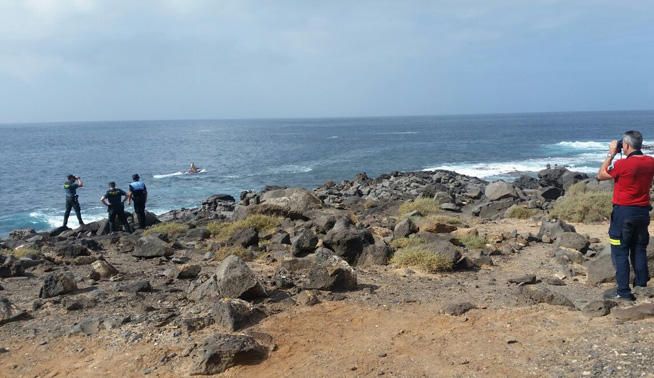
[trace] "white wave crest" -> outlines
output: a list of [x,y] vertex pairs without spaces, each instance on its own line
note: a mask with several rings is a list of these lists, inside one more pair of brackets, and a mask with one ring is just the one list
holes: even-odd
[[313,168],[309,166],[290,164],[285,165],[268,169],[266,171],[267,174],[286,174],[307,173],[313,171]]
[[592,141],[563,141],[556,144],[556,146],[573,149],[590,150],[588,149],[597,150],[608,150],[608,142]]
[[166,174],[153,175],[153,178],[156,179],[160,179],[177,176],[180,176],[184,174],[184,172],[179,171],[177,172]]

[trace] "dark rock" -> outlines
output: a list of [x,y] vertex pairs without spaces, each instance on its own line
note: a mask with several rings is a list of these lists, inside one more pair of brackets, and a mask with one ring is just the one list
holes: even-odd
[[381,238],[377,236],[373,236],[374,240],[374,243],[366,246],[363,250],[356,263],[357,267],[358,266],[387,265],[392,255],[393,251],[391,247]]
[[575,249],[559,248],[555,251],[554,255],[558,262],[562,264],[575,263],[579,264],[583,264],[585,260],[583,254]]
[[521,286],[521,293],[525,298],[533,303],[544,303],[554,305],[563,306],[571,308],[575,308],[574,304],[564,295],[541,286],[530,285],[528,286]]
[[461,207],[453,203],[444,203],[439,206],[442,210],[453,212],[459,212],[461,211]]
[[558,234],[557,239],[556,245],[559,247],[568,248],[580,251],[582,253],[586,251],[590,243],[586,237],[582,235],[575,232],[562,232]]
[[543,279],[543,282],[549,285],[556,286],[566,286],[566,284],[562,279],[555,277],[547,277]]
[[546,237],[553,241],[565,232],[576,232],[574,226],[568,224],[561,220],[543,220],[541,224],[537,238],[542,240],[545,236]]
[[340,218],[332,229],[328,232],[323,240],[325,246],[333,251],[337,255],[343,258],[349,263],[354,264],[358,257],[362,252],[365,245],[374,242],[372,235],[368,230],[359,230],[346,218]]
[[148,280],[137,280],[139,281],[134,281],[126,283],[121,284],[117,286],[117,290],[123,292],[133,293],[146,292],[152,292],[152,286]]
[[306,306],[313,306],[320,303],[320,300],[316,292],[312,290],[303,290],[295,297],[295,301],[297,305]]
[[18,230],[14,230],[9,233],[9,238],[12,240],[25,240],[35,235],[36,231],[33,229],[16,229]]
[[287,274],[286,279],[292,281],[294,285],[304,289],[311,289],[340,291],[353,290],[357,288],[357,278],[356,273],[352,267],[343,259],[325,250],[319,250],[313,254],[303,258],[292,258],[283,260],[278,272],[283,269]]
[[312,209],[322,208],[322,201],[311,192],[302,188],[289,188],[287,189],[280,189],[268,191],[261,195],[261,202],[265,204],[274,206],[293,212],[302,213]]
[[654,303],[645,303],[634,306],[623,308],[617,307],[613,309],[612,313],[616,318],[617,320],[625,322],[626,321],[635,321],[642,320],[647,318],[654,317]]
[[75,258],[79,256],[88,256],[91,254],[88,248],[79,244],[68,242],[64,242],[56,245],[54,251],[58,256],[66,258]]
[[177,279],[195,279],[201,271],[201,267],[200,265],[192,264],[184,264],[178,267]]
[[563,167],[557,167],[553,168],[549,168],[542,170],[538,173],[540,187],[556,187],[561,188],[563,187],[561,179],[564,174],[569,171]]
[[207,212],[229,212],[234,210],[235,205],[236,201],[231,195],[223,194],[217,194],[209,197],[206,200],[202,202],[202,211]]
[[168,244],[161,240],[157,235],[152,234],[140,238],[132,252],[132,256],[136,257],[145,258],[150,258],[171,256],[173,252],[172,248],[168,246]]
[[25,320],[29,319],[29,315],[25,312],[20,310],[14,305],[6,298],[0,297],[0,326],[7,323],[20,320]]
[[318,243],[318,238],[311,230],[307,229],[302,229],[297,236],[293,238],[292,243],[292,256],[304,256],[315,251],[316,247]]
[[287,232],[283,231],[279,231],[271,236],[270,241],[273,244],[277,244],[281,245],[282,244],[289,245],[291,244],[291,240],[290,236]]
[[73,292],[73,291],[77,290],[77,285],[74,276],[71,272],[58,272],[48,274],[44,279],[39,295],[40,298],[48,298]]
[[577,172],[568,171],[563,173],[559,179],[559,182],[562,188],[566,191],[573,185],[589,178],[588,174]]
[[196,240],[202,241],[203,240],[209,239],[211,235],[209,231],[206,228],[202,227],[197,227],[191,229],[187,231],[185,235],[187,239]]
[[70,230],[70,228],[64,226],[60,226],[50,231],[49,236],[57,236],[66,231]]
[[102,259],[103,260],[97,260],[91,264],[92,270],[89,276],[92,279],[96,281],[113,277],[119,273],[117,269],[112,265],[106,261]]
[[422,227],[422,231],[434,233],[449,233],[457,230],[457,227],[449,224],[437,222],[433,223],[431,223],[427,224]]
[[506,198],[516,198],[517,194],[515,188],[512,184],[502,181],[496,181],[491,183],[486,186],[484,194],[491,201],[495,201]]
[[316,227],[317,231],[321,233],[326,233],[333,228],[337,220],[335,216],[331,215],[319,215],[313,219],[313,223]]
[[539,193],[540,196],[547,201],[553,201],[562,196],[563,194],[563,189],[556,187],[548,187],[540,190]]
[[615,269],[612,262],[610,247],[608,247],[599,253],[595,258],[587,262],[585,265],[587,269],[587,283],[591,285],[596,285],[607,282],[611,282],[615,280]]
[[194,358],[194,365],[191,371],[191,375],[207,375],[218,374],[233,366],[244,364],[255,364],[267,359],[268,350],[257,342],[253,337],[242,335],[215,334],[204,341],[196,350]]
[[228,239],[228,244],[235,245],[245,248],[252,246],[256,246],[259,241],[259,237],[256,229],[252,227],[242,229],[238,230]]
[[256,323],[264,317],[265,317],[264,313],[256,308],[252,304],[240,299],[233,299],[220,299],[213,307],[211,313],[216,324],[220,325],[225,328],[231,331],[236,331]]
[[525,285],[536,284],[538,281],[536,276],[532,274],[528,274],[526,275],[509,279],[508,282],[511,283],[521,285]]
[[397,223],[394,229],[393,236],[397,239],[407,237],[412,234],[417,233],[419,230],[418,226],[410,219],[412,218],[407,218]]
[[22,262],[11,255],[6,257],[0,266],[0,278],[23,276],[25,274],[24,270],[24,266]]
[[76,298],[63,298],[62,303],[63,307],[68,311],[76,311],[80,310],[93,308],[97,305],[97,301],[93,298],[85,296],[81,296]]
[[514,181],[514,185],[522,189],[536,189],[539,187],[538,183],[538,179],[535,178],[531,176],[525,175],[523,175]]
[[97,334],[101,330],[102,319],[95,317],[88,317],[75,324],[69,333],[73,335],[78,334],[83,334],[89,336]]
[[516,200],[513,198],[506,198],[500,200],[482,203],[476,206],[472,211],[473,215],[475,215],[485,219],[492,219],[497,218],[504,214],[507,209],[513,205],[514,205]]
[[190,334],[191,333],[201,330],[215,323],[213,317],[209,316],[202,316],[204,317],[189,318],[180,320],[180,324],[184,331]]
[[216,273],[207,280],[198,286],[192,285],[189,290],[189,298],[195,301],[203,300],[214,297],[223,298],[235,298],[250,299],[264,297],[267,295],[263,287],[252,271],[242,259],[234,255],[230,255],[222,261],[217,268]]
[[592,302],[591,302],[584,306],[581,310],[583,314],[589,317],[600,317],[608,315],[611,311],[611,309],[617,305],[615,302],[606,300],[597,300]]
[[469,311],[477,308],[475,305],[469,302],[459,302],[455,303],[451,303],[443,307],[441,311],[444,314],[455,316],[459,316],[464,314]]

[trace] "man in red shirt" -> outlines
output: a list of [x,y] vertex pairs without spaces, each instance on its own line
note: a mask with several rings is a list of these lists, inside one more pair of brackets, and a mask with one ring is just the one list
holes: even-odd
[[619,142],[615,140],[610,143],[609,154],[598,171],[597,180],[614,180],[613,203],[613,208],[609,230],[609,239],[613,264],[616,270],[617,291],[609,294],[613,299],[636,300],[629,287],[630,261],[634,271],[634,287],[646,287],[649,278],[646,248],[649,241],[648,225],[650,221],[649,212],[651,210],[649,193],[654,175],[654,158],[645,155],[641,152],[642,142],[642,136],[640,132],[632,130],[624,133],[621,143],[621,147],[627,157],[616,161],[612,169],[608,169],[616,154],[620,152]]

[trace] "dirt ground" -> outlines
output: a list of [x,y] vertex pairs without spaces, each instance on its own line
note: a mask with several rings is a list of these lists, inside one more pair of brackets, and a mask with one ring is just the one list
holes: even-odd
[[[359,270],[360,290],[311,306],[296,306],[267,318],[252,329],[272,336],[275,346],[268,359],[258,364],[233,367],[223,374],[230,377],[340,377],[369,376],[432,377],[597,376],[654,377],[654,320],[620,323],[613,317],[588,318],[581,312],[558,306],[525,303],[519,293],[519,288],[507,282],[509,278],[531,273],[545,278],[556,273],[558,267],[547,258],[548,245],[535,244],[514,255],[497,257],[494,265],[477,271],[430,275],[389,267]],[[39,335],[1,340],[0,346],[8,350],[0,354],[0,377],[40,377],[143,376],[168,377],[188,375],[188,346],[217,331],[210,327],[181,339],[165,337],[174,329],[164,328],[156,342],[142,341],[127,342],[115,335],[116,331],[103,331],[94,336],[65,336],[46,340]],[[588,287],[582,275],[566,279],[566,286],[558,287],[578,305],[599,298],[606,287]],[[501,231],[538,232],[538,223],[506,220],[477,226],[483,231]],[[445,304],[469,301],[477,307],[461,316],[444,315],[440,312]],[[604,239],[607,225],[577,225],[577,232]]]

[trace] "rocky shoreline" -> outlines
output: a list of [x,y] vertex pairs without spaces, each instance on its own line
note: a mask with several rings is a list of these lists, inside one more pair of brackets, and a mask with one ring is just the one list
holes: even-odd
[[[0,361],[16,375],[30,374],[33,367],[12,363],[12,347],[23,342],[51,343],[73,337],[97,338],[123,349],[136,345],[170,345],[171,350],[152,366],[143,367],[142,374],[217,374],[245,365],[262,364],[282,346],[274,337],[258,329],[260,322],[299,307],[342,301],[391,305],[396,297],[416,301],[392,278],[397,276],[413,285],[432,285],[433,277],[446,280],[477,279],[505,264],[510,265],[534,251],[540,251],[538,270],[493,277],[486,286],[470,288],[462,298],[445,293],[437,300],[446,316],[462,316],[471,310],[533,306],[557,306],[581,312],[589,318],[607,316],[626,322],[649,318],[654,312],[647,301],[628,308],[600,298],[598,287],[612,281],[613,271],[605,240],[577,233],[574,226],[548,216],[553,206],[576,183],[581,182],[600,191],[611,191],[610,184],[598,183],[583,174],[556,167],[540,171],[537,177],[524,176],[513,182],[489,182],[447,171],[391,173],[373,179],[362,173],[350,180],[326,183],[312,191],[298,188],[267,187],[260,192],[242,192],[239,199],[220,194],[207,198],[198,208],[176,210],[157,216],[148,213],[148,228],[132,234],[108,234],[106,220],[91,223],[74,230],[58,229],[47,232],[15,230],[0,245]],[[537,233],[494,227],[515,211],[526,211],[528,221],[538,225]],[[418,250],[436,267],[415,279],[416,267],[401,264],[398,255]],[[590,372],[599,376],[607,372],[604,365]],[[654,291],[644,291],[638,298],[654,297]],[[507,288],[498,291],[498,277]],[[442,286],[429,286],[429,292],[436,290]],[[562,374],[580,373],[573,369]]]

